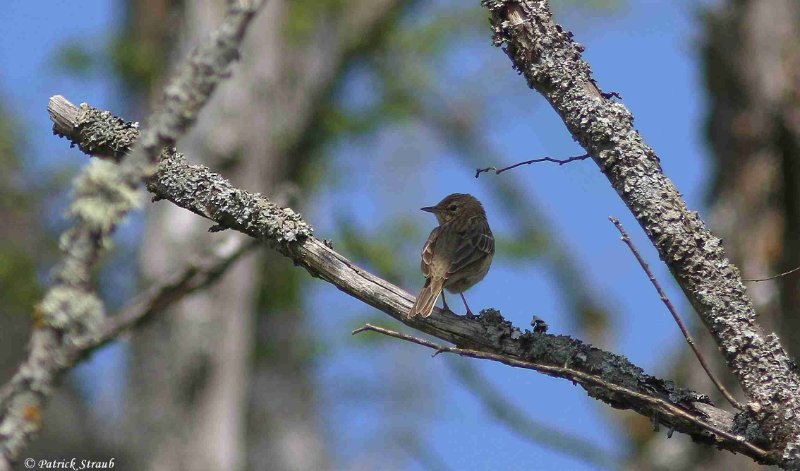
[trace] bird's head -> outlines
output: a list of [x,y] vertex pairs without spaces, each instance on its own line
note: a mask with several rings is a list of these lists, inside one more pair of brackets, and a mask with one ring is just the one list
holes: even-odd
[[459,217],[467,217],[475,215],[483,215],[485,218],[485,213],[481,204],[476,198],[469,194],[454,193],[446,197],[434,206],[420,208],[424,211],[433,213],[437,218],[440,225]]

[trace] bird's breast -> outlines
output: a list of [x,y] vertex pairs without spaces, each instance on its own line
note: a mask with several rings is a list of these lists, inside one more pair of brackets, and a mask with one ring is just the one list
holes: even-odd
[[444,287],[448,292],[455,293],[462,293],[473,286],[484,278],[488,272],[492,261],[492,256],[486,256],[480,265],[473,270],[470,270],[466,273],[455,272],[444,282]]

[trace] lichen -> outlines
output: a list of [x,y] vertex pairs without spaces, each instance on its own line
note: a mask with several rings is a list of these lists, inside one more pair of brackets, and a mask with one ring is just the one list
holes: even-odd
[[125,214],[138,205],[139,197],[137,190],[123,180],[119,167],[116,163],[97,159],[92,161],[76,180],[75,185],[75,199],[69,209],[69,214],[83,223],[90,231],[104,235],[110,233],[116,224],[118,224]]
[[80,113],[78,119],[78,125],[75,130],[78,138],[73,141],[73,145],[77,144],[82,151],[90,155],[112,157],[119,160],[130,150],[140,133],[138,123],[126,121],[107,111],[96,109],[84,103],[80,105]]
[[313,228],[304,221],[301,215],[289,208],[282,208],[261,195],[251,193],[235,188],[225,178],[203,166],[188,165],[181,153],[161,160],[156,176],[148,184],[148,189],[161,197],[189,210],[214,220],[221,226],[235,229],[262,240],[280,244],[299,241],[313,234]]
[[93,293],[82,289],[69,286],[54,286],[46,295],[39,305],[39,310],[43,315],[44,320],[48,325],[64,332],[73,340],[84,336],[93,334],[101,324],[105,316],[103,304],[97,296]]

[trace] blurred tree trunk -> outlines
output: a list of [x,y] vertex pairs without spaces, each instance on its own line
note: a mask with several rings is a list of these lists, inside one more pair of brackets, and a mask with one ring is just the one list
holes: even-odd
[[[800,50],[796,47],[800,38],[800,4],[792,0],[752,1],[730,1],[715,14],[709,15],[707,41],[704,53],[707,83],[712,100],[712,107],[708,122],[708,134],[716,169],[711,198],[714,223],[746,279],[763,277],[800,265],[800,106]],[[787,348],[796,356],[800,351],[800,338],[796,334],[800,325],[797,314],[800,307],[800,276],[788,276],[775,281],[750,284],[749,291],[767,327],[777,330]]]
[[[248,398],[255,338],[253,334],[257,317],[260,256],[250,256],[237,263],[216,286],[192,296],[135,336],[131,373],[129,438],[139,446],[136,454],[142,461],[137,469],[171,470],[186,469],[200,470],[239,469],[244,468]],[[280,93],[266,93],[277,80],[282,2],[272,1],[250,30],[242,60],[236,65],[233,78],[220,89],[190,136],[181,143],[182,150],[214,169],[221,171],[239,187],[271,194],[283,176],[285,163],[275,150],[274,102]],[[146,279],[156,280],[167,274],[184,259],[201,254],[204,248],[228,234],[212,236],[207,233],[209,223],[173,206],[157,205],[150,212],[141,253],[142,272]],[[179,58],[220,21],[224,12],[224,2],[186,2],[170,16],[181,21],[180,41],[154,46],[153,51],[173,50],[171,56]],[[298,435],[310,444],[317,441],[316,428]],[[131,9],[147,9],[152,2],[131,2]],[[300,368],[293,373],[304,380],[308,370]],[[286,431],[299,432],[291,421],[284,424]],[[133,25],[131,29],[146,32],[154,28]],[[133,17],[148,21],[147,10]],[[308,447],[311,454],[319,447]],[[292,469],[277,466],[272,469]]]
[[[793,0],[727,0],[703,17],[706,30],[702,53],[710,105],[707,127],[714,172],[709,198],[713,230],[722,238],[732,261],[740,267],[744,278],[761,278],[800,266],[800,88],[800,3]],[[748,284],[748,290],[765,328],[777,332],[784,346],[796,356],[800,351],[800,273],[775,280]],[[650,442],[640,463],[656,463],[659,469],[758,469],[751,460],[682,442],[669,444],[663,437]],[[694,358],[686,350],[677,364],[688,384],[716,394]],[[698,338],[706,341],[706,357],[719,363],[721,357],[705,334],[699,333]],[[718,374],[725,378],[725,367],[718,365]],[[728,386],[735,388],[735,381],[728,381]]]
[[[192,296],[134,336],[127,435],[141,461],[135,469],[233,470],[237,469],[314,470],[330,468],[316,409],[308,335],[295,268],[278,257],[262,254],[239,261],[214,288]],[[248,33],[242,57],[229,81],[221,87],[189,137],[180,143],[181,150],[231,179],[236,186],[284,200],[294,194],[292,183],[311,162],[300,144],[320,145],[308,135],[352,55],[367,46],[386,21],[395,21],[400,0],[325,2],[271,0]],[[149,52],[139,60],[168,61],[181,55],[221,20],[225,2],[203,1],[181,3],[151,0],[129,3],[131,39],[146,33]],[[141,254],[142,272],[147,279],[158,279],[180,263],[227,234],[209,235],[207,222],[171,205],[157,205],[150,213]],[[151,93],[164,78],[147,77],[143,82],[145,94]],[[166,67],[150,64],[138,69],[157,73]],[[162,20],[159,30],[150,12],[159,12]],[[179,35],[174,33],[177,20],[182,24]],[[168,54],[177,38],[178,51]]]

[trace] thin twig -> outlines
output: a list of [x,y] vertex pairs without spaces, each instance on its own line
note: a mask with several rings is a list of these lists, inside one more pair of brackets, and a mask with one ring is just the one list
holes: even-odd
[[537,371],[546,374],[570,379],[576,382],[587,383],[607,389],[612,390],[620,395],[648,403],[671,415],[679,417],[698,426],[707,431],[718,436],[741,443],[757,456],[766,457],[769,452],[759,447],[746,441],[744,437],[735,435],[705,422],[682,409],[660,398],[640,393],[622,386],[607,382],[599,377],[568,368],[535,363],[500,354],[440,345],[427,340],[369,324],[352,331],[353,335],[367,331],[371,331],[424,346],[435,350],[434,356],[440,353],[452,353],[465,357],[495,361],[509,366]]
[[775,275],[766,278],[756,279],[743,279],[745,278],[741,279],[746,282],[761,282],[771,280],[785,276],[791,274],[795,272],[800,271],[800,266],[797,267],[792,269],[788,271]]
[[534,163],[547,162],[557,163],[559,165],[563,165],[574,161],[585,160],[591,157],[588,153],[583,155],[575,156],[564,159],[559,159],[548,157],[539,158],[521,162],[499,169],[493,166],[480,169],[476,169],[475,178],[479,178],[480,174],[485,172],[494,171],[496,175],[523,165],[529,165]]
[[614,224],[621,234],[621,239],[628,247],[655,288],[664,304],[677,324],[687,342],[705,371],[712,382],[727,401],[734,407],[743,411],[743,406],[739,403],[715,377],[712,373],[710,368],[699,350],[696,346],[688,330],[676,309],[662,288],[647,264],[633,243],[620,221],[616,218],[610,216],[609,220]]

